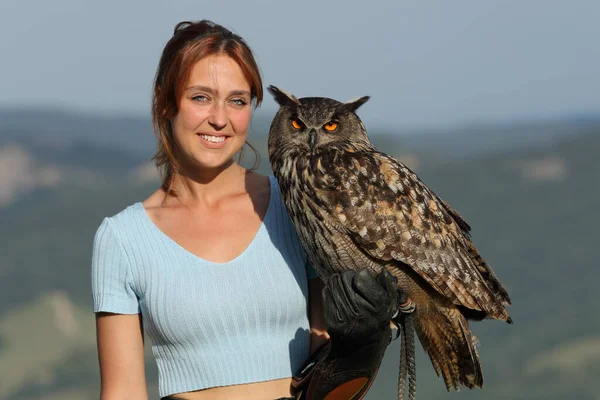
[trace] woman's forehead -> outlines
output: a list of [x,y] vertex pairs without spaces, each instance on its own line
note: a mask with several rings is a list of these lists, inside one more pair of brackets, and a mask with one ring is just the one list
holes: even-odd
[[234,59],[226,55],[211,55],[201,59],[192,67],[186,88],[197,86],[201,86],[205,88],[211,88],[215,91],[224,92],[228,92],[232,90],[241,91],[250,91],[250,85],[245,76],[241,68]]

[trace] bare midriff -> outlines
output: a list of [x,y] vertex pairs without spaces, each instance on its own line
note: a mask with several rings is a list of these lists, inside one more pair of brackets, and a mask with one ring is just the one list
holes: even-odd
[[291,378],[280,379],[253,383],[218,387],[196,391],[176,394],[171,397],[183,400],[269,400],[292,396],[291,385]]

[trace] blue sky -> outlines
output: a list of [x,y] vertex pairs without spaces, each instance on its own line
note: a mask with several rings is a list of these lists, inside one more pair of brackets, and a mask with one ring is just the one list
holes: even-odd
[[[151,84],[161,50],[178,21],[209,18],[230,28],[244,37],[253,49],[263,73],[265,85],[274,84],[299,96],[328,96],[342,101],[370,94],[371,100],[359,111],[366,123],[403,127],[446,126],[467,123],[600,112],[600,52],[597,47],[600,36],[600,2],[579,0],[567,1],[489,0],[441,1],[373,1],[354,3],[346,0],[318,1],[118,1],[56,0],[52,1],[2,0],[0,6],[0,107],[48,105],[95,113],[148,114]],[[268,111],[275,110],[275,103],[268,97],[262,107]]]

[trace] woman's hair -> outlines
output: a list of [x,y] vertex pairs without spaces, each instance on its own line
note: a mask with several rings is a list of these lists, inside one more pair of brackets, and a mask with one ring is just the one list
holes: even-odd
[[[158,149],[153,158],[161,173],[162,187],[166,192],[178,196],[172,189],[174,173],[181,169],[175,154],[175,148],[176,144],[170,120],[175,117],[179,110],[179,104],[194,65],[203,58],[212,55],[224,54],[231,58],[238,64],[250,86],[251,92],[251,99],[255,108],[261,104],[263,97],[262,82],[258,66],[250,49],[243,39],[226,28],[207,20],[192,22],[186,21],[178,23],[175,27],[173,36],[168,42],[163,50],[154,81],[152,105],[152,118],[154,130],[158,140]],[[259,153],[246,141],[257,157]],[[243,155],[240,151],[240,161]]]

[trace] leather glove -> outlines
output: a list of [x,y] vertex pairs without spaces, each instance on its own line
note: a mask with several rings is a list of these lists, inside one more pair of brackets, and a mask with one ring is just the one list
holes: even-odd
[[390,322],[398,310],[398,297],[397,280],[385,267],[376,279],[366,268],[359,271],[345,271],[339,274],[333,274],[322,291],[327,331],[332,341],[332,348],[344,351],[355,346],[377,340],[385,332],[389,332]]
[[311,400],[348,400],[361,399],[366,393],[374,380],[386,349],[391,339],[391,329],[390,322],[397,312],[399,299],[407,297],[397,291],[397,281],[386,268],[375,278],[367,269],[357,271],[345,271],[331,276],[322,292],[327,330],[331,340],[315,353],[307,363],[298,376],[294,377],[293,385],[300,390],[297,398]]

